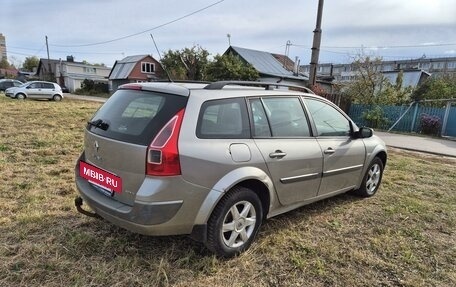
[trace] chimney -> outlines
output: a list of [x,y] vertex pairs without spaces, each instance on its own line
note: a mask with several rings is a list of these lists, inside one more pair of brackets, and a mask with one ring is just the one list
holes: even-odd
[[70,56],[67,56],[67,62],[74,62],[74,57],[72,55],[68,55]]

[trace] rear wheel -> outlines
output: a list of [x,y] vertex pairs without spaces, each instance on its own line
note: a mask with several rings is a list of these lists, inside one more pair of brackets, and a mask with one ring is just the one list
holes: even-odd
[[62,100],[62,96],[61,96],[57,94],[55,95],[54,95],[52,99],[55,101],[61,101]]
[[380,185],[383,173],[384,166],[382,161],[380,158],[376,157],[370,164],[365,174],[361,185],[359,189],[355,191],[356,194],[363,197],[369,197],[374,195],[377,191]]
[[262,204],[257,194],[248,188],[242,187],[234,187],[220,200],[210,217],[207,228],[208,232],[206,246],[213,252],[220,256],[227,257],[232,257],[248,249],[253,241],[260,227],[263,217]]
[[27,97],[23,94],[21,93],[20,93],[16,95],[16,99],[23,100]]

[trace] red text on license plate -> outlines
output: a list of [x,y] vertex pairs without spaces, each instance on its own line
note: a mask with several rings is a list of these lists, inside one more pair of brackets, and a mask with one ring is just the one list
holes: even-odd
[[122,189],[122,182],[121,178],[113,174],[100,169],[92,165],[86,163],[82,161],[80,161],[79,173],[81,177],[102,187],[106,188],[115,192],[120,193]]

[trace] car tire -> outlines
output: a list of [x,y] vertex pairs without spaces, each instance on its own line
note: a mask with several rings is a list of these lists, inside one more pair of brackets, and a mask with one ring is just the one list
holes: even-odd
[[250,189],[243,187],[234,187],[222,198],[215,208],[210,217],[207,224],[207,240],[206,244],[207,248],[219,256],[230,258],[248,249],[252,243],[262,223],[263,215],[262,204],[257,194]]
[[24,100],[26,97],[24,94],[20,93],[18,94],[17,94],[15,98],[20,100]]
[[370,164],[364,176],[363,180],[359,189],[355,190],[355,194],[356,194],[362,197],[371,197],[377,192],[381,182],[383,173],[384,166],[382,160],[376,156]]
[[62,96],[61,96],[57,94],[55,95],[54,95],[52,99],[54,100],[52,101],[61,101],[62,100]]

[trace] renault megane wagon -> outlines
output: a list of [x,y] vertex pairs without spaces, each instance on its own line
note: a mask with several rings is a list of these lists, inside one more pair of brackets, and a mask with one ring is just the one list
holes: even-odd
[[[371,197],[379,188],[387,158],[385,144],[368,128],[358,126],[334,104],[314,94],[297,91],[275,83],[245,82],[217,82],[209,84],[181,83],[128,83],[120,87],[93,116],[86,126],[84,149],[76,165],[76,184],[80,194],[75,201],[78,210],[86,215],[99,216],[114,224],[134,232],[149,235],[167,235],[188,234],[194,239],[205,243],[208,249],[220,256],[231,257],[249,248],[264,220],[313,202],[353,190],[362,197]],[[82,208],[86,203],[93,212]]]

